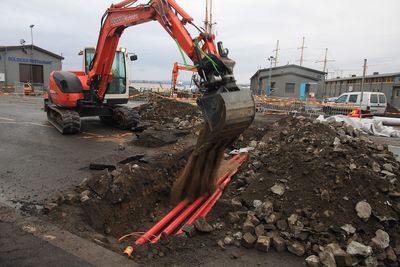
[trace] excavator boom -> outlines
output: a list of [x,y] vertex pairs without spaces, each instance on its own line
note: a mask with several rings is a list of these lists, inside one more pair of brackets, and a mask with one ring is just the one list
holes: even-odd
[[[178,45],[180,50],[190,58],[197,70],[200,77],[199,90],[205,94],[198,102],[204,114],[205,122],[196,146],[183,173],[174,188],[174,192],[178,199],[195,197],[206,192],[211,193],[215,185],[214,177],[225,148],[233,142],[253,121],[255,114],[254,100],[249,90],[242,90],[237,86],[233,73],[234,61],[228,58],[228,50],[223,48],[222,43],[215,44],[215,37],[212,33],[203,31],[193,24],[193,18],[180,7],[175,0],[151,0],[146,4],[135,5],[136,0],[127,0],[111,5],[102,18],[99,36],[94,57],[90,65],[88,75],[79,79],[87,83],[82,86],[90,90],[90,100],[85,96],[85,104],[102,106],[106,95],[107,89],[112,81],[112,65],[119,40],[126,28],[152,21],[157,21]],[[64,72],[58,80],[65,79],[79,85],[79,80]],[[198,28],[199,35],[193,38],[186,28],[187,24]]]

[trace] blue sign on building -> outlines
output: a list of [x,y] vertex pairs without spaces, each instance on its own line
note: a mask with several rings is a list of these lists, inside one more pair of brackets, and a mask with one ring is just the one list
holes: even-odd
[[38,64],[41,65],[51,65],[52,63],[52,61],[41,60],[26,58],[20,58],[12,56],[9,56],[8,59],[8,61],[22,63]]

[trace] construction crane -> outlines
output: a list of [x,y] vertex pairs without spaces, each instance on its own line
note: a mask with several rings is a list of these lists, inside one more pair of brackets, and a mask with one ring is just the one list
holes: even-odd
[[179,74],[179,71],[182,70],[187,71],[195,73],[194,74],[198,72],[197,68],[195,66],[191,65],[186,65],[180,64],[177,62],[175,62],[173,67],[171,85],[171,89],[172,91],[176,91],[176,87]]

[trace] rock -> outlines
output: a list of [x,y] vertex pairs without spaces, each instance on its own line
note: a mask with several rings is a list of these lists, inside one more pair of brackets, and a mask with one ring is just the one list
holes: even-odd
[[325,250],[330,251],[334,256],[335,261],[338,266],[353,266],[354,260],[352,256],[347,253],[336,243],[329,243],[325,248]]
[[231,201],[231,206],[236,210],[238,210],[242,208],[242,204],[241,201],[235,198],[234,197]]
[[256,148],[257,146],[257,141],[253,140],[249,143],[249,147]]
[[376,258],[372,256],[368,256],[370,257],[366,258],[364,262],[365,266],[366,267],[376,267],[378,266],[378,262]]
[[234,212],[229,212],[228,214],[228,218],[229,222],[233,223],[237,223],[240,222],[241,219],[238,213]]
[[245,233],[243,236],[242,240],[241,240],[242,245],[246,248],[251,248],[253,247],[255,242],[256,242],[256,238],[250,233]]
[[90,200],[90,196],[91,192],[88,190],[83,191],[80,195],[80,201],[83,203],[89,200]]
[[253,203],[253,207],[256,208],[257,208],[262,205],[262,201],[260,200],[254,200]]
[[247,219],[247,221],[251,222],[254,226],[256,226],[260,224],[260,220],[254,215],[254,213],[252,214],[248,214]]
[[283,238],[278,236],[274,236],[272,239],[274,247],[275,248],[277,252],[284,252],[286,250],[286,246],[285,242]]
[[288,251],[300,257],[304,255],[305,253],[305,248],[301,243],[297,242],[292,242],[294,243],[289,243],[289,245],[287,247]]
[[182,231],[189,237],[194,237],[196,234],[196,229],[194,225],[192,224],[187,224],[183,226]]
[[383,168],[387,171],[393,173],[393,165],[392,165],[388,163],[387,163],[383,165]]
[[225,245],[233,245],[235,240],[234,239],[234,238],[230,236],[226,236],[223,241]]
[[321,266],[319,257],[315,255],[310,255],[312,256],[307,257],[305,260],[308,266],[311,267],[319,267]]
[[321,200],[329,202],[330,200],[330,195],[328,191],[329,190],[323,189],[321,192]]
[[394,173],[384,170],[382,170],[381,173],[382,174],[388,177],[393,177],[396,175]]
[[328,250],[325,250],[319,253],[319,258],[322,265],[328,267],[337,267],[337,265],[334,256],[332,252]]
[[349,167],[351,171],[352,171],[357,169],[357,165],[353,163],[352,164],[351,162]]
[[257,249],[264,252],[268,252],[270,248],[271,242],[271,238],[266,236],[259,236],[258,238],[255,246],[256,248]]
[[258,224],[260,225],[256,226],[254,231],[256,236],[258,237],[263,236],[265,232],[265,228],[263,224]]
[[373,161],[375,162],[372,162],[371,167],[374,172],[377,173],[381,172],[381,170],[380,166],[377,162]]
[[288,229],[288,225],[286,221],[287,220],[281,220],[277,221],[277,225],[276,223],[278,229],[283,231]]
[[383,250],[389,247],[390,242],[390,238],[388,234],[384,231],[379,229],[379,230],[376,231],[375,236],[371,241],[372,241],[374,247],[376,247],[381,250]]
[[197,231],[204,233],[208,233],[213,231],[214,230],[212,226],[207,222],[205,218],[201,217],[194,221],[194,225]]
[[241,232],[237,232],[233,234],[233,238],[236,240],[241,240],[243,237],[243,233]]
[[371,255],[372,253],[372,248],[368,246],[366,246],[358,242],[354,241],[352,241],[347,247],[346,252],[351,255],[359,255],[367,257]]
[[225,250],[226,249],[225,244],[222,240],[218,240],[217,245],[223,250]]
[[369,203],[365,201],[361,201],[357,203],[355,209],[359,218],[363,219],[364,221],[368,221],[371,215],[372,211],[372,209]]
[[354,234],[356,232],[356,228],[354,228],[351,224],[347,224],[345,225],[344,225],[340,228],[343,230],[348,234],[346,235]]
[[267,224],[272,224],[276,223],[278,219],[280,219],[281,216],[276,213],[273,212],[273,213],[268,216],[265,217],[265,220]]
[[295,225],[298,219],[298,215],[296,214],[292,214],[288,219],[288,223],[291,225]]
[[281,196],[285,193],[285,186],[281,184],[275,184],[272,188],[271,186],[271,191],[275,194]]
[[250,221],[247,221],[243,224],[242,229],[243,233],[249,233],[253,234],[254,233],[255,227]]
[[263,219],[265,216],[269,216],[273,211],[273,203],[270,201],[268,200],[264,202],[263,201],[262,205],[261,205],[255,209],[255,214],[259,219]]
[[340,139],[337,137],[335,137],[333,144],[334,147],[336,147],[340,145],[341,143]]

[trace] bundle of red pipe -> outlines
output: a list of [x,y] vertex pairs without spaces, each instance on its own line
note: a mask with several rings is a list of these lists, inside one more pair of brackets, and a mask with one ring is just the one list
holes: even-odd
[[[234,171],[228,171],[220,177],[217,183],[218,188],[212,195],[207,198],[204,196],[199,197],[197,200],[190,204],[187,200],[181,202],[156,224],[149,230],[135,241],[135,245],[141,245],[148,242],[157,243],[161,237],[161,233],[169,236],[176,231],[176,235],[181,235],[183,226],[177,230],[178,227],[182,225],[193,224],[196,219],[201,217],[205,218],[222,195],[224,189],[230,182],[233,176],[238,172],[238,168],[248,159],[248,154],[236,155],[230,160],[230,164],[237,162],[238,166]],[[123,253],[130,257],[134,250],[131,246],[128,246]],[[192,213],[192,217],[188,218]]]

